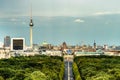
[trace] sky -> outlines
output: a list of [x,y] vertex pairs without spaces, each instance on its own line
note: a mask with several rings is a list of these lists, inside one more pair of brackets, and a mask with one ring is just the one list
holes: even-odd
[[29,25],[31,2],[32,4],[32,13],[34,24],[33,33],[34,43],[40,44],[44,41],[48,41],[46,42],[57,45],[61,44],[65,41],[67,43],[71,45],[81,44],[83,43],[88,45],[88,44],[92,45],[94,40],[96,40],[96,43],[101,45],[105,44],[114,45],[120,45],[120,39],[119,34],[120,26],[119,28],[120,18],[120,1],[118,0],[0,0],[0,42],[3,42],[3,40],[5,36],[18,37],[24,37],[26,40],[26,44],[29,45]]
[[30,10],[30,6],[32,2],[33,14],[35,16],[82,16],[100,14],[105,14],[116,13],[120,13],[120,4],[119,6],[120,1],[119,0],[115,1],[117,0],[0,0],[1,1],[0,5],[0,9],[1,11],[0,16],[17,16],[19,15],[24,16],[29,15]]

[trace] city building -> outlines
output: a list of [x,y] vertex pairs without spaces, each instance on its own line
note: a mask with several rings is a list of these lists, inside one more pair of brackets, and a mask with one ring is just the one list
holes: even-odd
[[3,48],[3,44],[4,46],[3,42],[0,42],[0,48]]
[[63,42],[62,46],[62,50],[68,49],[66,42]]
[[10,47],[10,43],[11,41],[10,36],[6,36],[4,39],[4,47]]
[[108,46],[106,45],[104,45],[103,48],[105,51],[108,50]]
[[93,45],[95,52],[96,50],[96,43],[94,39],[94,43]]
[[53,50],[46,50],[46,52],[42,52],[42,54],[50,56],[62,56],[62,51],[57,50],[59,51]]
[[53,50],[57,50],[55,51],[60,50],[61,50],[61,46],[53,46]]
[[33,51],[39,51],[39,45],[37,44],[33,44]]
[[11,38],[11,49],[12,51],[17,50],[25,50],[25,39],[23,38]]

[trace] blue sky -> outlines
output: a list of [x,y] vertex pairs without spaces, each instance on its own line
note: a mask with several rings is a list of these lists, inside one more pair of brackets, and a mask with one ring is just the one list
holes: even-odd
[[32,12],[33,18],[33,20],[35,25],[33,29],[34,33],[33,32],[34,39],[34,43],[43,43],[41,42],[46,41],[49,43],[57,45],[61,44],[64,41],[68,42],[67,43],[72,45],[81,44],[81,42],[92,45],[94,40],[99,44],[103,45],[104,44],[114,45],[119,45],[120,43],[119,33],[120,27],[119,28],[120,18],[120,1],[118,0],[69,0],[0,0],[0,42],[2,41],[3,43],[3,38],[8,35],[12,37],[24,37],[26,40],[26,44],[29,45],[29,19],[31,2],[32,2],[32,6],[33,14]]
[[30,5],[32,1],[33,9],[33,13],[34,11],[33,15],[36,16],[81,16],[92,15],[102,13],[104,14],[107,13],[105,14],[109,13],[107,14],[114,13],[120,13],[120,3],[119,5],[120,1],[118,0],[0,0],[1,1],[0,4],[0,9],[1,11],[0,16],[17,16],[19,15],[24,16],[29,15],[30,9]]

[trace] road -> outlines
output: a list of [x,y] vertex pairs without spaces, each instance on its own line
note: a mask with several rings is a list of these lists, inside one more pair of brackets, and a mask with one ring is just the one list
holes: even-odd
[[72,61],[66,60],[65,62],[64,60],[65,66],[65,71],[64,80],[74,80],[73,76],[72,65],[73,62]]

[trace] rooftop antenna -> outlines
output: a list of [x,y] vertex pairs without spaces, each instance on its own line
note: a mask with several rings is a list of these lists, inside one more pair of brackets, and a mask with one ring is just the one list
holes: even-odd
[[[31,1],[30,10],[30,20],[32,20],[32,3]],[[33,23],[33,22],[32,21],[32,23]]]

